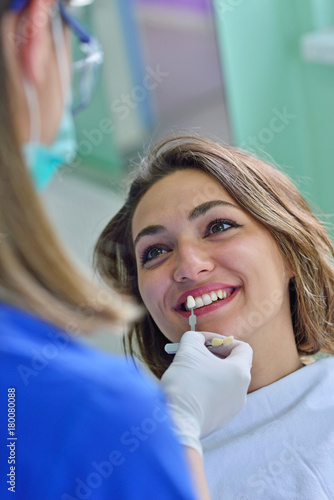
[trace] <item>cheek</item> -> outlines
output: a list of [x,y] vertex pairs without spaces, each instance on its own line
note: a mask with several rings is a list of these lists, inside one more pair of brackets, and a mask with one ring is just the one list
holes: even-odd
[[231,273],[231,279],[233,284],[237,276],[241,277],[244,279],[254,267],[257,251],[254,251],[251,245],[243,238],[231,238],[231,240],[216,247],[213,254],[213,257],[220,267],[224,269],[224,273],[228,275],[226,277],[227,281],[230,275],[226,273]]
[[245,287],[245,291],[251,294],[255,301],[261,298],[266,298],[267,294],[275,288],[276,294],[284,287],[286,279],[285,267],[279,251],[273,242],[268,237],[261,235],[248,235],[247,238],[234,238],[225,244],[223,248],[217,248],[216,260],[224,269],[227,280],[231,277],[233,283],[239,284]]
[[154,318],[156,312],[159,308],[159,298],[163,296],[163,281],[157,277],[145,273],[145,275],[140,275],[139,273],[138,279],[139,291],[144,304],[149,312]]
[[280,252],[275,243],[266,236],[261,238],[255,238],[249,248],[244,250],[245,259],[243,267],[246,278],[250,287],[250,291],[257,302],[261,301],[267,303],[268,299],[274,297],[274,303],[281,302],[286,294],[288,282],[289,281],[284,262]]

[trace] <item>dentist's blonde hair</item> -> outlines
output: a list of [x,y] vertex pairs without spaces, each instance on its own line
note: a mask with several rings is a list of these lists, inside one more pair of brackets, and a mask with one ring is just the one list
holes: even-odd
[[[59,243],[46,216],[42,203],[34,188],[28,171],[21,155],[11,107],[13,96],[10,91],[15,87],[9,78],[4,54],[2,38],[0,46],[0,135],[1,144],[0,151],[0,301],[23,308],[73,333],[86,332],[107,324],[115,326],[117,322],[132,319],[137,316],[137,308],[128,301],[94,283],[74,266]],[[1,21],[9,1],[0,3],[0,17]]]
[[[134,254],[131,227],[133,215],[141,198],[157,181],[178,170],[198,169],[208,174],[219,183],[244,210],[267,229],[276,243],[294,276],[290,283],[290,294],[291,312],[296,344],[300,354],[313,354],[322,349],[334,354],[334,286],[333,247],[325,229],[291,181],[277,169],[257,158],[231,147],[224,146],[203,138],[192,136],[179,136],[165,139],[155,146],[143,160],[130,189],[126,203],[105,228],[96,244],[95,257],[97,268],[104,279],[124,293],[133,293],[142,304],[138,288],[136,264]],[[140,356],[156,376],[160,377],[171,362],[171,356],[165,353],[164,344],[168,342],[147,311],[144,318],[132,326],[129,337],[124,344],[132,354],[139,348]]]

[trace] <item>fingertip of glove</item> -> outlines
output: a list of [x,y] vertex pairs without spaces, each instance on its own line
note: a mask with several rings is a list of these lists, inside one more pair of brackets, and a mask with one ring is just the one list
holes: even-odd
[[200,332],[196,331],[188,331],[184,333],[181,339],[182,344],[184,342],[186,342],[204,344],[205,340],[205,336]]

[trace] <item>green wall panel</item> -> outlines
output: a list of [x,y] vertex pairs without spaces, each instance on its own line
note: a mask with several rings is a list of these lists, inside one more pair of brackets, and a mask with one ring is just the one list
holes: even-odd
[[236,145],[264,156],[268,155],[295,179],[306,197],[328,214],[334,213],[334,199],[330,188],[334,183],[334,67],[304,61],[301,52],[301,39],[304,34],[324,28],[334,23],[334,9],[333,2],[318,0],[214,0],[215,17],[233,141]]
[[[107,69],[105,63],[102,68],[95,94],[89,106],[75,116],[75,121],[78,144],[78,158],[76,164],[77,168],[90,171],[92,175],[96,174],[96,179],[107,177],[118,179],[122,174],[123,164],[121,155],[117,143],[115,131],[115,125],[111,111],[109,95],[105,83],[105,72]],[[97,5],[93,4],[82,11],[81,16],[81,20],[87,29],[100,39],[100,35],[97,31],[94,21],[94,15]]]

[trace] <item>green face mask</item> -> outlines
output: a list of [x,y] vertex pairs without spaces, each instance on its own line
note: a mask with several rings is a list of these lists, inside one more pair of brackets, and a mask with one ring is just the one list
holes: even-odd
[[68,99],[65,107],[56,138],[51,145],[44,145],[37,142],[30,141],[22,146],[22,152],[32,177],[35,186],[37,190],[43,190],[47,185],[62,165],[72,162],[75,158],[77,146],[75,130],[71,108],[72,100]]

